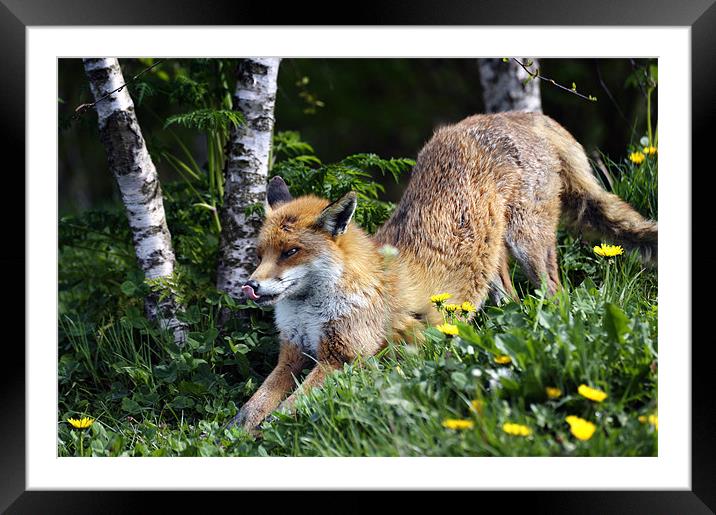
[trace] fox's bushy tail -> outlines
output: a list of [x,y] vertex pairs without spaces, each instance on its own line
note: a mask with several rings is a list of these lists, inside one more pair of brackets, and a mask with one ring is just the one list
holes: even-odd
[[583,148],[564,129],[560,131],[553,127],[551,140],[558,150],[562,163],[562,211],[565,224],[570,228],[578,231],[591,238],[605,238],[605,242],[611,244],[621,244],[624,248],[637,250],[645,263],[656,265],[658,235],[657,222],[645,218],[615,194],[609,193],[602,188],[593,174]]

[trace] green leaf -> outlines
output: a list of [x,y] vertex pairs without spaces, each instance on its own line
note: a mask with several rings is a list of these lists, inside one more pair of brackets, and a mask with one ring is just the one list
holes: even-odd
[[128,397],[123,397],[121,404],[122,410],[131,414],[138,414],[141,410],[141,406],[137,402],[132,399]]
[[468,381],[468,379],[465,373],[458,371],[451,373],[451,378],[454,383],[461,389],[465,387]]
[[123,293],[128,296],[133,296],[137,289],[137,286],[131,281],[126,281],[121,284],[120,288]]
[[604,325],[610,338],[623,344],[625,336],[629,331],[628,325],[629,319],[621,309],[616,304],[607,303],[605,306],[604,321]]
[[500,352],[507,355],[512,359],[513,363],[517,364],[520,368],[524,368],[529,358],[529,351],[527,345],[523,339],[511,334],[497,334],[495,337],[495,345]]
[[183,409],[193,407],[195,403],[194,400],[186,396],[179,395],[170,403],[172,408],[177,409]]
[[176,380],[177,376],[177,367],[176,363],[172,362],[173,363],[158,365],[154,367],[154,373],[157,379],[164,382],[168,383],[172,383]]
[[491,353],[495,353],[497,350],[490,338],[484,338],[477,333],[472,325],[457,321],[457,324],[460,338],[477,346]]

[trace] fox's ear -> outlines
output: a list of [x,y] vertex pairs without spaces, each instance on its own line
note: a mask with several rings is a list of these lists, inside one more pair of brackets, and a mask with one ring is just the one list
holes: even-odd
[[357,204],[357,197],[356,193],[351,191],[346,194],[338,200],[325,208],[318,217],[317,225],[327,231],[334,237],[344,233],[346,231],[355,211]]
[[269,182],[267,188],[266,202],[265,209],[266,213],[270,212],[272,208],[276,208],[280,204],[289,202],[293,199],[284,180],[279,176],[275,176]]

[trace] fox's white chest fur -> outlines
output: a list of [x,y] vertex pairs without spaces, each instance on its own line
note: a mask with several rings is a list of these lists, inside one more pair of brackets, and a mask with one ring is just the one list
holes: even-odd
[[320,297],[315,295],[302,299],[287,299],[279,301],[275,306],[275,322],[283,338],[297,345],[312,356],[317,357],[318,348],[324,333],[324,329],[327,323],[345,316],[355,309],[364,306],[365,302],[361,296],[353,295],[334,294]]
[[355,309],[364,306],[366,302],[362,296],[341,291],[340,280],[342,269],[340,265],[333,263],[322,263],[320,267],[311,271],[310,287],[307,294],[280,300],[275,306],[275,322],[283,338],[297,345],[305,352],[315,357],[327,323],[345,316]]

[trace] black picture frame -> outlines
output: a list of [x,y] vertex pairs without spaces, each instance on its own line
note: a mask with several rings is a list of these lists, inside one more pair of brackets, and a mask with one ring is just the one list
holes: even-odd
[[[265,3],[216,0],[195,1],[81,0],[0,0],[0,48],[3,54],[0,93],[3,159],[13,195],[2,203],[4,237],[15,244],[0,255],[6,296],[25,318],[24,283],[31,270],[25,269],[24,199],[26,194],[24,174],[8,170],[25,170],[25,140],[25,29],[33,25],[273,25],[296,24],[299,19],[316,26],[315,11],[321,11],[328,16],[322,23],[328,25],[356,24],[421,25],[677,26],[691,27],[692,135],[693,169],[702,173],[692,174],[692,243],[711,235],[709,182],[713,178],[711,126],[715,111],[716,0],[694,0],[683,2],[636,0],[543,0],[535,3],[516,0],[463,1],[442,2],[422,0],[364,3],[347,16],[343,6],[309,9],[302,3],[271,8],[270,20],[266,20]],[[257,502],[281,503],[281,495],[240,492],[203,492],[190,495],[186,492],[113,492],[26,491],[25,436],[25,369],[24,326],[18,325],[19,315],[6,317],[7,326],[17,325],[20,333],[12,338],[7,334],[12,327],[5,328],[5,370],[0,376],[4,421],[0,426],[0,508],[8,513],[117,513],[147,511],[154,501],[162,502],[162,510],[204,511],[222,501],[245,507]],[[685,353],[691,343],[692,369],[692,490],[683,491],[472,492],[468,495],[485,507],[494,502],[511,509],[524,505],[538,513],[712,513],[716,508],[716,436],[713,424],[715,409],[708,351],[714,338],[699,338],[693,330],[691,342],[682,342]],[[708,320],[710,304],[696,301],[697,291],[692,291],[691,307],[692,329]],[[692,249],[681,249],[690,253],[692,270],[713,270],[715,258]],[[303,496],[293,491],[291,505],[297,506]],[[424,494],[413,491],[410,499],[420,501]],[[8,163],[10,158],[18,158],[12,169]],[[688,174],[688,170],[666,172]]]

